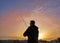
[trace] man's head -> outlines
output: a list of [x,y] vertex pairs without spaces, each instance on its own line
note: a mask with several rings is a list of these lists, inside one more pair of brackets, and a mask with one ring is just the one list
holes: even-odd
[[35,21],[33,20],[30,21],[30,26],[31,26],[35,25]]

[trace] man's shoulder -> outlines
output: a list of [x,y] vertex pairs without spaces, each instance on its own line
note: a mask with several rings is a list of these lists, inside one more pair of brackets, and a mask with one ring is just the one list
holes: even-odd
[[28,26],[29,29],[31,26]]
[[28,26],[28,29],[32,28],[30,27],[32,26]]
[[[34,27],[38,29],[38,26],[32,26]],[[29,28],[33,27],[31,26],[27,27]]]
[[38,29],[38,27],[36,25],[35,27]]

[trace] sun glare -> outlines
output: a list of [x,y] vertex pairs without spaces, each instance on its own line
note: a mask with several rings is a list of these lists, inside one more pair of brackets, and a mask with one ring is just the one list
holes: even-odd
[[39,33],[38,40],[43,39],[43,34],[41,33]]

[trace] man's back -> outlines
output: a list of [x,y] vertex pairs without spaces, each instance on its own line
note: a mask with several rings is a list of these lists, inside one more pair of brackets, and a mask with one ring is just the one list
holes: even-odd
[[30,26],[28,29],[28,35],[29,39],[32,38],[30,39],[35,39],[35,41],[38,37],[38,27],[36,26]]

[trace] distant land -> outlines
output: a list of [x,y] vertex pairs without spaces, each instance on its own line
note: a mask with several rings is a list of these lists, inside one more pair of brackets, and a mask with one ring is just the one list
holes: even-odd
[[[27,43],[27,40],[0,40],[0,43]],[[60,38],[57,38],[57,39],[49,41],[43,40],[39,40],[38,43],[60,43]]]

